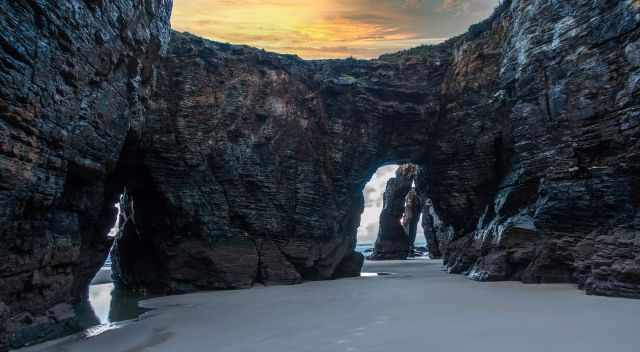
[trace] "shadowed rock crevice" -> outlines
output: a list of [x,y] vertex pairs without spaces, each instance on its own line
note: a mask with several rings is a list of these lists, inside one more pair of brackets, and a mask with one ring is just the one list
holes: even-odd
[[120,179],[120,184],[122,195],[119,202],[121,220],[115,236],[115,242],[111,252],[112,260],[113,279],[117,287],[133,291],[140,291],[163,292],[168,284],[167,276],[168,270],[165,251],[157,247],[154,241],[154,237],[159,237],[173,228],[165,220],[170,211],[167,207],[167,201],[159,196],[156,185],[141,161],[145,159],[139,148],[139,138],[136,132],[130,131],[127,137],[116,171]]

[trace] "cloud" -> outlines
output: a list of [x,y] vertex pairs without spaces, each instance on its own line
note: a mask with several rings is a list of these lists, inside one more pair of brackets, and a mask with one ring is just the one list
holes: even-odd
[[486,17],[490,12],[493,9],[498,5],[499,1],[477,0],[442,0],[442,3],[436,11],[440,13],[449,13],[457,17],[466,17],[477,18]]
[[455,9],[461,7],[464,2],[465,1],[455,0],[444,0],[439,9],[442,10],[450,10]]
[[245,44],[277,52],[297,54],[305,58],[331,58],[352,56],[362,58],[369,58],[423,44],[433,44],[465,31],[469,26],[487,16],[499,0],[283,0],[174,0],[172,24],[178,31],[186,31],[215,40],[240,44]]
[[361,221],[357,233],[359,242],[373,242],[377,237],[379,226],[379,219],[383,206],[383,193],[390,178],[394,177],[399,165],[388,165],[379,168],[374,174],[366,185],[363,191],[363,195],[365,199],[365,208],[361,216]]

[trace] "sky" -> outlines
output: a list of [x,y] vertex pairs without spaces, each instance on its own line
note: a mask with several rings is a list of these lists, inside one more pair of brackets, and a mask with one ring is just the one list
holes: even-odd
[[[381,211],[383,207],[383,193],[387,183],[390,178],[394,177],[395,173],[399,165],[387,165],[379,168],[366,185],[363,191],[363,195],[365,200],[365,208],[361,216],[361,222],[357,233],[358,239],[358,243],[371,243],[376,241],[379,228],[379,219]],[[419,223],[416,239],[416,242],[424,242],[424,233],[422,227]]]
[[374,58],[382,54],[426,44],[434,44],[466,31],[469,26],[487,17],[500,0],[175,0],[171,24],[175,30],[188,32],[214,40],[236,44],[244,44],[280,53],[294,54],[307,59],[338,58],[354,57],[359,58]]

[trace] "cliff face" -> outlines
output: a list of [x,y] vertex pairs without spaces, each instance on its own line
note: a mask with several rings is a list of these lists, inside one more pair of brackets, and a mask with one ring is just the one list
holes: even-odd
[[513,1],[487,32],[457,46],[452,67],[443,86],[443,92],[447,107],[439,123],[422,182],[439,218],[453,227],[444,245],[446,262],[452,272],[463,272],[478,280],[514,279],[529,282],[577,282],[589,293],[636,297],[640,294],[639,172],[639,46],[640,4],[636,1],[523,1]]
[[173,33],[166,57],[157,62],[168,35],[169,1],[4,1],[0,6],[0,272],[0,347],[54,335],[60,330],[46,328],[74,321],[69,303],[80,297],[111,246],[105,235],[116,217],[112,206],[122,192],[123,223],[114,252],[118,283],[127,288],[182,293],[199,289],[248,287],[255,282],[274,284],[357,275],[363,258],[354,252],[356,230],[363,206],[362,189],[373,172],[382,164],[411,162],[419,165],[416,192],[431,216],[425,221],[450,270],[481,280],[522,280],[528,282],[577,282],[590,293],[640,298],[640,3],[636,0],[507,0],[492,18],[440,46],[422,47],[368,61],[348,60],[310,61]]
[[128,0],[96,1],[1,1],[0,6],[0,237],[0,351],[8,346],[53,336],[75,328],[74,313],[69,304],[79,298],[102,263],[110,244],[105,235],[113,222],[116,193],[112,188],[112,174],[129,128],[142,119],[143,106],[153,77],[152,65],[168,39],[168,25],[171,1],[161,0],[134,1]]

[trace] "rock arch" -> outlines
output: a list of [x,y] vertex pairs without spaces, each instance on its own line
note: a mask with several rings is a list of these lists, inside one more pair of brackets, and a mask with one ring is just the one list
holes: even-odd
[[[373,168],[387,160],[420,159],[429,134],[427,120],[438,116],[439,104],[427,79],[443,79],[442,63],[421,66],[423,79],[408,72],[396,72],[401,80],[390,87],[380,83],[380,77],[397,68],[392,62],[343,61],[307,62],[294,57],[277,55],[250,48],[219,44],[185,34],[173,33],[167,57],[159,67],[158,84],[137,143],[139,155],[132,158],[149,178],[143,185],[156,185],[152,195],[141,196],[154,199],[153,206],[163,208],[163,226],[142,229],[139,225],[155,215],[136,210],[137,236],[149,239],[151,248],[188,248],[163,251],[168,276],[141,275],[162,280],[155,285],[171,293],[198,289],[248,287],[257,281],[268,284],[298,282],[302,279],[324,279],[360,273],[353,264],[363,261],[354,251],[356,231],[363,203],[361,191]],[[219,272],[206,271],[197,268],[216,268]]]

